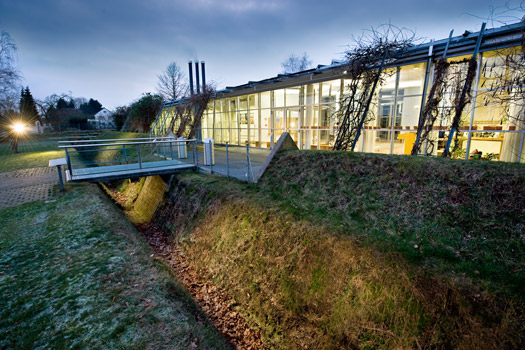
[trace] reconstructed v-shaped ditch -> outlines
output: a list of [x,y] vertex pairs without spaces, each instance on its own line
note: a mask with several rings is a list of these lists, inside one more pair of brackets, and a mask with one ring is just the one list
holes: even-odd
[[[157,176],[141,179],[134,183],[130,180],[102,184],[103,188],[124,211],[152,248],[155,254],[166,262],[171,267],[174,274],[192,297],[197,304],[227,341],[236,349],[265,349],[258,330],[250,327],[243,318],[235,309],[236,301],[222,289],[213,285],[199,274],[193,266],[185,259],[184,254],[177,246],[170,234],[153,222],[151,216],[157,210],[166,188],[166,181],[169,177],[162,178]],[[113,186],[118,183],[122,184],[128,182],[134,189],[130,199]],[[138,210],[125,210],[130,207],[126,201],[132,199]],[[136,199],[137,191],[142,194],[140,199]],[[143,188],[144,182],[146,182],[146,188]]]
[[231,344],[240,349],[340,348],[357,349],[363,348],[386,349],[398,348],[515,349],[525,345],[525,305],[521,291],[524,279],[525,179],[524,165],[462,162],[448,160],[332,152],[290,151],[277,156],[257,186],[211,175],[186,173],[164,178],[152,177],[137,182],[114,184],[107,191],[120,198],[121,205],[158,255],[165,259],[193,297]]

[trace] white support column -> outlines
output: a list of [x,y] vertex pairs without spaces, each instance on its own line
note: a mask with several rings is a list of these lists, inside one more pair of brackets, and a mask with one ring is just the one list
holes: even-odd
[[520,145],[518,153],[517,162],[520,164],[523,151],[524,144],[525,138],[525,123],[522,123],[522,127],[521,136]]
[[393,112],[391,118],[391,125],[390,146],[390,154],[393,154],[394,132],[395,121],[397,116],[397,111],[398,93],[399,87],[400,71],[400,67],[396,67],[396,79],[394,93],[394,97]]

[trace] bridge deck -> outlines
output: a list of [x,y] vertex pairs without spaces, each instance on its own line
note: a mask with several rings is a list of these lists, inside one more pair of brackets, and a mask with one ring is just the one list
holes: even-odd
[[134,139],[122,139],[61,141],[61,148],[66,150],[67,167],[66,176],[67,181],[106,181],[129,178],[133,178],[157,175],[170,174],[189,169],[198,169],[203,172],[214,173],[250,182],[254,180],[255,176],[263,166],[271,150],[253,148],[241,146],[213,145],[214,157],[214,165],[205,165],[204,147],[195,140],[177,140],[165,137],[157,139],[148,138]]
[[78,169],[74,169],[72,175],[66,170],[66,176],[68,181],[106,181],[127,178],[133,178],[147,176],[169,174],[179,171],[190,169],[194,169],[196,165],[186,163],[176,160],[161,160],[163,161],[158,161],[143,163],[141,168],[138,163],[136,163],[84,168]]

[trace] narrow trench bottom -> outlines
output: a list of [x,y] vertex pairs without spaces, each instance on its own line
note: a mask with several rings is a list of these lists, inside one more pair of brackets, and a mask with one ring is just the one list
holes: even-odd
[[260,331],[250,328],[243,318],[235,310],[236,302],[222,290],[212,285],[205,279],[201,277],[193,267],[189,264],[181,251],[177,248],[172,248],[166,236],[163,231],[151,223],[144,224],[134,225],[137,229],[145,238],[154,251],[156,255],[166,261],[175,273],[175,275],[195,301],[205,313],[212,322],[216,328],[233,347],[237,349],[266,349],[261,339]]

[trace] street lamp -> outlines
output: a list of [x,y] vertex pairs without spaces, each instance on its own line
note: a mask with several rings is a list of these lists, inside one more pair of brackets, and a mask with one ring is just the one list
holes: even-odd
[[12,125],[12,130],[16,133],[14,134],[20,135],[25,132],[25,126],[24,124],[20,122],[17,122]]
[[26,126],[21,122],[16,122],[11,125],[12,133],[13,134],[11,139],[12,141],[12,146],[14,153],[18,153],[18,138],[22,136],[25,132]]

